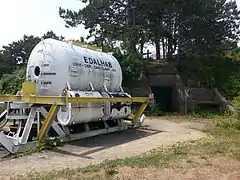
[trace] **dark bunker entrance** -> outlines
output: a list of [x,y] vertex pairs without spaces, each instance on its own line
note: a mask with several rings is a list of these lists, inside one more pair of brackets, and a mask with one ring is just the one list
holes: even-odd
[[151,90],[154,95],[155,103],[156,107],[163,112],[167,113],[171,113],[174,112],[173,97],[174,94],[173,87],[169,86],[160,86],[156,87],[151,87]]

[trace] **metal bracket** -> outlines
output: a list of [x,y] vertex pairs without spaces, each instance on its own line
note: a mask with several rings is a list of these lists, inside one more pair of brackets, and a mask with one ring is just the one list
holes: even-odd
[[54,121],[54,117],[55,118],[60,106],[56,105],[52,105],[51,108],[46,117],[41,128],[37,137],[38,140],[41,140],[48,132],[50,128]]
[[19,139],[19,143],[22,144],[26,144],[29,136],[30,132],[31,131],[35,116],[36,116],[37,107],[32,107],[30,112],[25,126],[21,137]]
[[7,137],[4,133],[0,132],[0,144],[2,144],[4,148],[5,148],[11,153],[15,153],[19,151],[19,147],[15,145],[11,139]]
[[94,88],[91,82],[89,82],[89,85],[92,91],[94,91]]
[[139,123],[140,119],[141,116],[148,105],[148,102],[146,102],[142,104],[139,109],[136,113],[133,119],[133,123],[135,124]]
[[120,87],[120,91],[124,93],[124,91],[121,85]]
[[103,86],[105,91],[108,92],[108,90],[105,84]]
[[7,110],[4,111],[4,113],[3,111],[1,115],[0,113],[0,129],[6,125],[7,121],[8,120],[4,120],[7,113]]
[[[62,129],[61,128],[56,121],[53,121],[52,123],[52,127],[59,136],[62,137],[66,136],[66,135]],[[39,110],[44,117],[45,119],[48,113],[47,110],[43,107],[39,108]]]
[[70,136],[71,134],[69,128],[67,126],[63,126],[63,130],[66,135],[66,136]]
[[67,80],[66,86],[67,84],[67,88],[70,92],[72,89],[68,81]]

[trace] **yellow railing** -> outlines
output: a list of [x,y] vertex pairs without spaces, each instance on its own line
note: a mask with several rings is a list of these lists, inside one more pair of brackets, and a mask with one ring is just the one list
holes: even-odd
[[39,132],[38,137],[37,139],[40,140],[45,136],[48,131],[49,127],[50,127],[55,116],[59,106],[63,105],[67,105],[69,103],[75,104],[86,103],[96,103],[113,102],[117,102],[136,103],[140,103],[142,104],[139,109],[134,116],[133,121],[133,123],[137,124],[142,114],[146,108],[149,102],[149,98],[140,97],[124,98],[97,98],[79,97],[75,97],[53,96],[39,96],[31,95],[33,96],[25,95],[20,96],[16,95],[2,95],[4,96],[0,96],[0,102],[20,102],[32,104],[52,105],[50,110],[47,115]]
[[53,105],[51,104],[60,105],[67,105],[67,103],[79,104],[80,103],[95,103],[114,102],[123,102],[134,103],[132,102],[141,103],[148,102],[149,100],[149,98],[142,97],[122,98],[116,97],[118,98],[101,98],[81,97],[74,97],[54,96],[34,96],[36,95],[31,96],[27,96],[23,95],[24,96],[18,95],[0,95],[0,102],[22,102],[32,104],[32,103],[39,104],[46,104]]

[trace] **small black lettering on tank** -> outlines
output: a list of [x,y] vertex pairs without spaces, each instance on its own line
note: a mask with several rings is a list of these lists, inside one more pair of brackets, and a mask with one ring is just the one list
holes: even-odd
[[105,66],[108,67],[108,63],[106,62],[104,62]]
[[100,65],[98,58],[96,61],[97,61],[97,65],[99,65],[100,67],[101,63]]
[[73,65],[76,66],[82,67],[81,66],[87,67],[89,68],[93,66],[90,65],[96,65],[94,66],[93,67],[94,69],[98,69],[95,66],[106,67],[102,70],[106,70],[109,71],[108,67],[109,68],[111,68],[109,69],[113,68],[113,67],[112,63],[104,60],[96,59],[88,57],[83,57],[84,59],[84,63],[85,61],[84,65],[78,64],[80,63],[75,63],[75,61]]
[[57,74],[54,72],[50,72],[48,73],[42,73],[42,75],[51,76],[53,76]]
[[100,65],[103,66],[104,65],[104,61],[100,60]]
[[94,65],[97,65],[97,61],[94,59],[93,58]]
[[85,64],[85,68],[91,68],[91,65],[87,64]]
[[94,69],[100,69],[100,67],[98,66],[94,66]]
[[108,67],[111,68],[112,68],[112,66],[111,62],[108,62]]
[[77,62],[73,62],[73,66],[78,66],[78,63]]
[[51,84],[53,83],[50,81],[46,81],[48,82],[43,82],[44,85]]
[[41,64],[41,67],[49,67],[51,65],[47,64]]
[[89,58],[89,63],[92,64],[93,64],[93,59],[91,58]]
[[84,57],[84,62],[87,63],[88,63],[88,58],[86,57]]

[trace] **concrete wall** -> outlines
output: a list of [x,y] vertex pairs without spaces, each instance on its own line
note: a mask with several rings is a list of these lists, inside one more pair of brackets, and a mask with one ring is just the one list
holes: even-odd
[[[150,75],[149,73],[147,77],[143,76],[140,80],[136,81],[132,87],[135,87],[131,89],[131,95],[137,97],[149,97],[152,92],[151,91],[151,87],[158,87],[167,86],[172,87],[173,91],[172,96],[172,100],[173,110],[176,112],[184,113],[185,109],[185,101],[184,103],[185,97],[184,99],[185,93],[185,89],[184,85],[181,80],[180,76],[177,76],[177,73],[171,72],[173,73],[168,73],[164,72],[158,73],[154,72],[152,68]],[[162,70],[158,68],[159,71]]]
[[169,86],[174,87],[176,82],[176,78],[175,75],[149,75],[148,80],[149,78],[149,85],[152,86]]
[[149,82],[150,86],[160,87],[163,86],[168,86],[172,87],[173,91],[172,96],[172,103],[173,107],[172,107],[175,112],[185,113],[185,87],[180,77],[181,76],[179,76],[175,74],[160,74],[158,75],[150,75],[149,78]]

